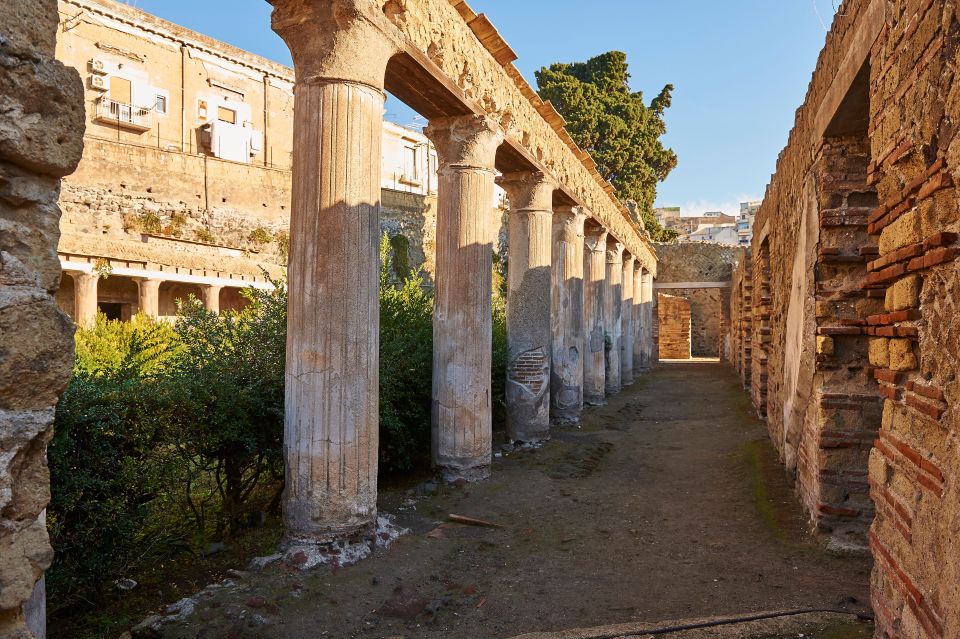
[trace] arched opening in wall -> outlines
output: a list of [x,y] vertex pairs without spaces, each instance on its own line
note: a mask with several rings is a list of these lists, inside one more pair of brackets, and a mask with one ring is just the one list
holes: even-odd
[[769,365],[768,358],[771,339],[771,326],[770,251],[769,238],[763,238],[755,257],[752,270],[753,276],[753,288],[752,339],[753,347],[751,355],[751,397],[760,419],[767,419],[767,407],[768,373]]
[[129,321],[138,310],[138,287],[136,282],[129,277],[108,275],[99,279],[97,291],[98,305],[98,311],[111,320]]
[[159,298],[159,317],[175,317],[177,314],[178,303],[187,301],[191,295],[198,300],[202,300],[202,292],[199,285],[176,282],[165,281],[159,285],[158,300]]
[[[878,204],[876,188],[867,181],[871,152],[868,128],[870,109],[870,60],[865,61],[826,128],[812,170],[820,231],[815,273],[816,299],[816,365],[811,406],[799,442],[798,478],[802,499],[819,529],[829,533],[836,543],[864,547],[874,508],[863,478],[867,473],[869,453],[881,422],[882,400],[869,363],[869,334],[877,329],[868,326],[867,317],[882,315],[884,289],[867,281],[868,263],[879,253],[874,239],[867,232],[868,218]],[[883,362],[877,362],[879,373],[883,373]]]
[[244,293],[244,289],[233,287],[224,287],[219,293],[219,307],[221,312],[232,310],[239,311],[248,306],[250,302]]

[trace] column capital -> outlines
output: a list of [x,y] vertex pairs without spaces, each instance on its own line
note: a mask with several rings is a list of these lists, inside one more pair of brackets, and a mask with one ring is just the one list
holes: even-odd
[[584,228],[587,215],[585,210],[582,206],[561,205],[554,208],[553,215],[553,220],[555,227],[565,233],[572,233],[582,238],[584,234]]
[[623,256],[623,260],[624,266],[632,270],[636,261],[636,259],[634,255],[626,251]]
[[504,133],[494,119],[488,116],[470,114],[461,116],[453,116],[431,119],[428,125],[423,132],[431,141],[437,150],[441,171],[448,167],[471,168],[493,172],[495,168],[496,151],[504,139]]
[[622,263],[623,259],[623,253],[625,249],[624,244],[620,243],[616,238],[610,237],[607,242],[606,251],[607,262],[612,264],[615,263]]
[[557,184],[541,171],[532,171],[520,171],[503,174],[497,178],[496,183],[506,191],[510,201],[510,212],[529,211],[553,211],[552,196]]
[[602,227],[591,226],[585,228],[584,234],[585,240],[585,248],[592,252],[605,252],[608,233],[606,229]]
[[395,28],[389,21],[376,0],[267,0],[274,6],[271,18],[272,28],[287,44],[293,58],[297,85],[339,81],[363,84],[383,91],[386,66],[390,58],[400,51],[400,40]]

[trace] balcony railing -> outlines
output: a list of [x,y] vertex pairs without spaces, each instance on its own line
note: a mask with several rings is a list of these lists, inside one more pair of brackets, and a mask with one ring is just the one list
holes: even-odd
[[96,120],[103,123],[115,125],[122,128],[140,132],[144,132],[152,129],[152,109],[140,107],[116,101],[104,96],[97,100]]

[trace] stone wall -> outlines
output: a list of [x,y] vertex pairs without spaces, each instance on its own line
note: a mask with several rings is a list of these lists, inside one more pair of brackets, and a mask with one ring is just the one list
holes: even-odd
[[734,267],[742,258],[743,250],[738,247],[701,242],[655,244],[659,262],[659,272],[656,287],[659,292],[686,298],[690,303],[692,320],[691,333],[691,348],[693,357],[725,357],[724,346],[727,339],[725,323],[729,321],[729,285]]
[[678,359],[682,360],[691,358],[691,302],[684,298],[658,292],[657,299],[657,323],[656,328],[660,359]]
[[729,327],[729,352],[727,356],[737,372],[745,389],[750,388],[751,380],[753,339],[752,334],[753,325],[752,316],[752,258],[748,250],[734,270],[731,281],[730,311],[731,323]]
[[[875,559],[871,589],[878,637],[941,638],[960,636],[960,506],[957,399],[960,341],[954,300],[960,295],[958,268],[960,149],[954,115],[960,111],[960,84],[956,80],[960,26],[955,2],[943,0],[847,0],[841,7],[755,223],[751,273],[742,266],[734,278],[732,306],[743,319],[731,325],[731,342],[740,345],[740,375],[750,371],[751,394],[787,467],[796,473],[798,490],[813,523],[841,548],[868,543]],[[751,331],[744,330],[748,307],[752,312]]]
[[[58,7],[55,0],[7,0],[0,4],[0,145],[0,558],[0,637],[30,637],[24,605],[33,596],[35,602],[42,602],[42,586],[36,586],[52,558],[43,512],[49,499],[49,479],[46,464],[46,447],[52,433],[54,407],[69,378],[73,359],[72,324],[59,310],[53,297],[60,282],[60,269],[56,254],[60,213],[57,203],[61,177],[73,171],[80,159],[84,123],[82,87],[79,77],[54,59]],[[33,631],[43,634],[43,614],[33,605]]]
[[[60,201],[62,210],[60,252],[67,255],[89,255],[151,267],[158,265],[259,277],[263,268],[277,276],[285,264],[289,231],[290,172],[97,139],[87,138],[83,158],[76,172],[64,180]],[[382,188],[381,230],[391,237],[404,236],[393,247],[402,247],[408,267],[420,272],[431,282],[435,247],[436,197]],[[502,212],[491,207],[491,213],[499,225]]]

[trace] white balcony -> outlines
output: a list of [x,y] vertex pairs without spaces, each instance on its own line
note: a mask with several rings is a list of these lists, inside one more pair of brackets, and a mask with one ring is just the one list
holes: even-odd
[[97,99],[95,121],[116,126],[125,129],[142,133],[152,129],[153,112],[152,108],[145,108],[119,102],[104,96]]

